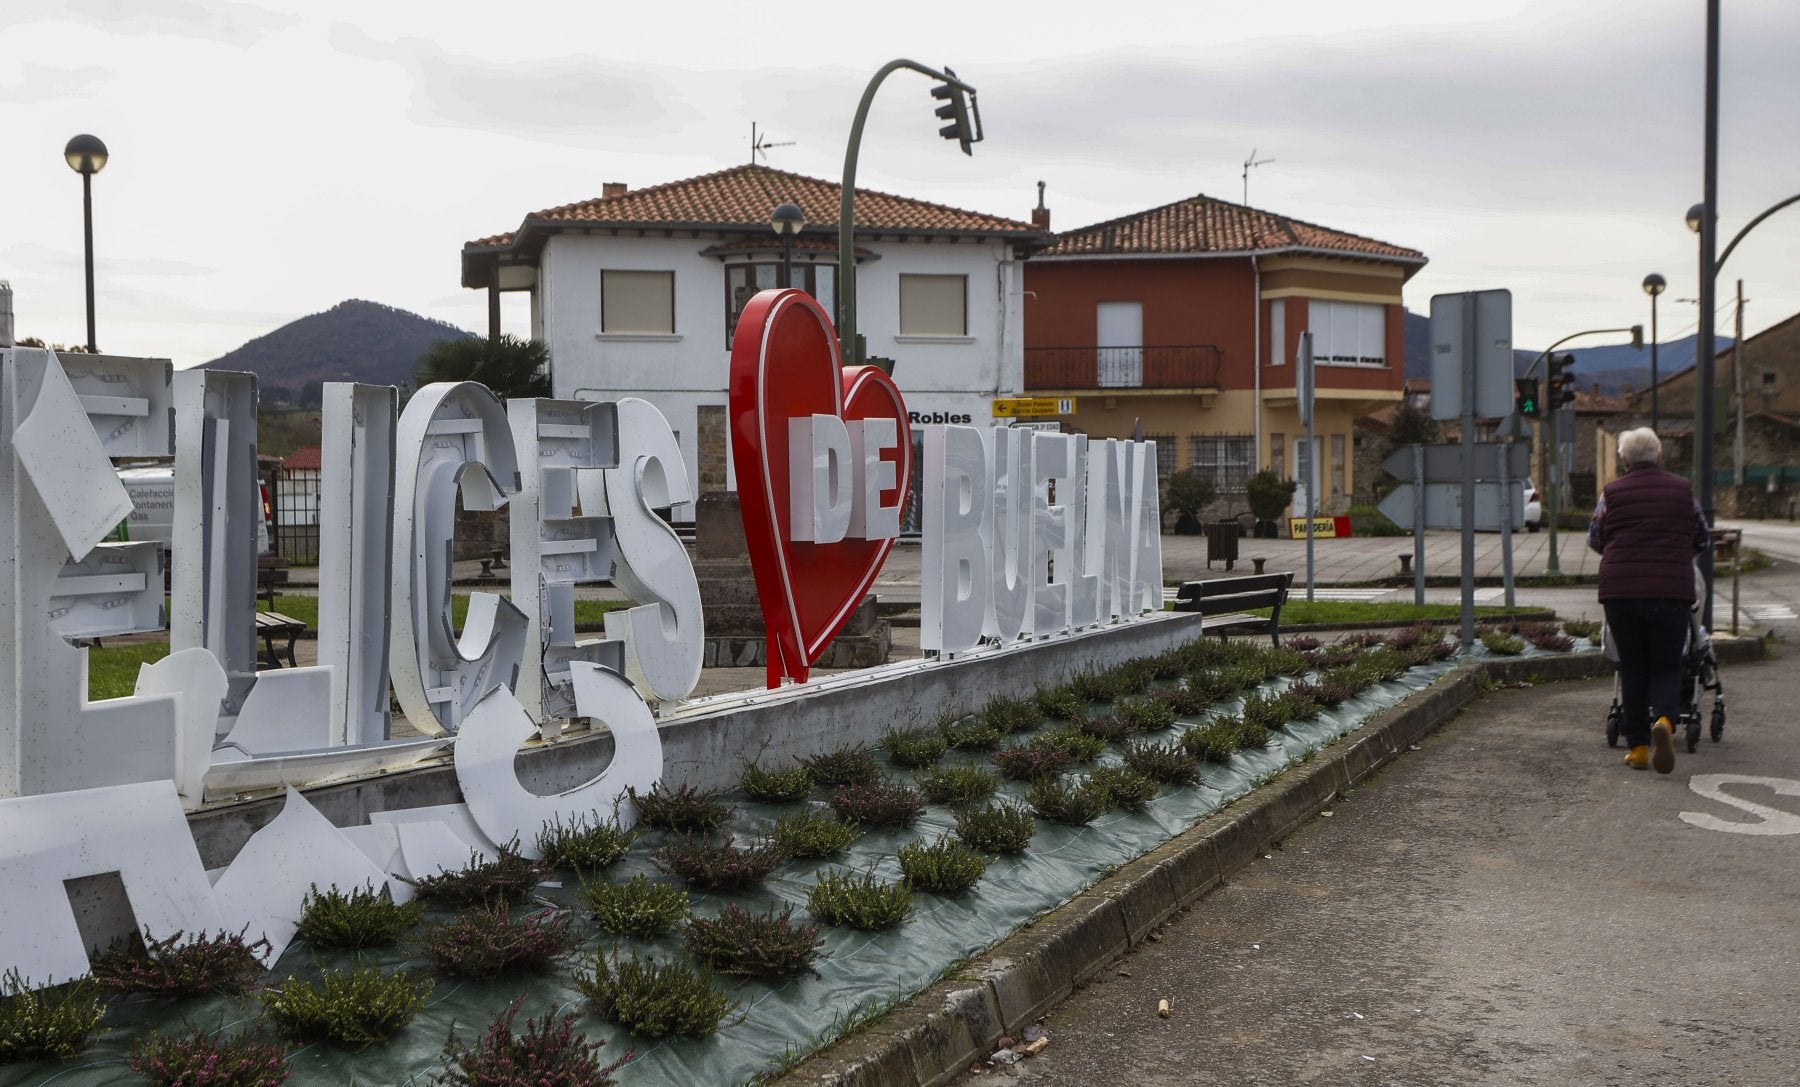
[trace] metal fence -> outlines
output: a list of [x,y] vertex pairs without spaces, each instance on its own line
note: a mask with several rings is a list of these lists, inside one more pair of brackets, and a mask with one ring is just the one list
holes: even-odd
[[1025,389],[1176,388],[1218,388],[1222,354],[1215,345],[1182,345],[1178,346],[1103,346],[1026,348],[1024,352]]

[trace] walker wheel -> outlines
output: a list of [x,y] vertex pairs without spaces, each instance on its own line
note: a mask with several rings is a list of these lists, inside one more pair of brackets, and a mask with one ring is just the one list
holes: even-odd
[[1710,735],[1713,742],[1720,742],[1723,733],[1726,717],[1726,706],[1722,703],[1716,703],[1713,709],[1710,727]]
[[1692,753],[1696,751],[1702,734],[1702,730],[1698,715],[1683,715],[1685,726],[1685,740],[1687,753]]
[[1608,712],[1606,724],[1606,738],[1609,747],[1617,747],[1620,737],[1622,710],[1619,706],[1615,705]]

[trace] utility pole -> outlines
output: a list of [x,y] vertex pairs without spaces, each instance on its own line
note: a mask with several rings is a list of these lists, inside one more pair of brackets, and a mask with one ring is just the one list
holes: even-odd
[[1743,310],[1745,302],[1742,278],[1736,281],[1737,299],[1732,357],[1733,385],[1736,404],[1733,445],[1734,485],[1740,488],[1745,485],[1744,442],[1745,410],[1744,405],[1745,392],[1743,376]]

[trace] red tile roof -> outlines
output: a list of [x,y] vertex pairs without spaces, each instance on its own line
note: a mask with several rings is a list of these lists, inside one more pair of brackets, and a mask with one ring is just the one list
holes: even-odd
[[322,449],[318,446],[305,446],[297,449],[282,460],[283,471],[306,470],[322,470]]
[[1045,258],[1108,255],[1142,256],[1295,251],[1307,251],[1424,264],[1427,258],[1419,251],[1209,197],[1202,194],[1156,208],[1056,235],[1053,244],[1038,255]]
[[[842,185],[760,165],[741,165],[707,175],[581,201],[528,214],[518,230],[468,242],[463,249],[464,286],[484,286],[485,280],[470,282],[473,261],[487,261],[507,249],[526,255],[538,248],[546,236],[567,228],[666,229],[769,232],[769,214],[781,201],[796,203],[806,215],[810,230],[836,230]],[[1037,243],[1046,235],[1028,222],[857,188],[854,215],[858,232],[926,236],[997,237]]]

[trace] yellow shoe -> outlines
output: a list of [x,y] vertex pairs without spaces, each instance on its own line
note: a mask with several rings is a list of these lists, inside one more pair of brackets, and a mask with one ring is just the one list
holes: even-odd
[[1647,770],[1650,764],[1650,748],[1645,745],[1638,745],[1630,748],[1623,761],[1629,767],[1636,770]]
[[1667,716],[1658,718],[1651,731],[1652,747],[1651,766],[1660,774],[1670,774],[1674,767],[1675,757],[1672,726]]

